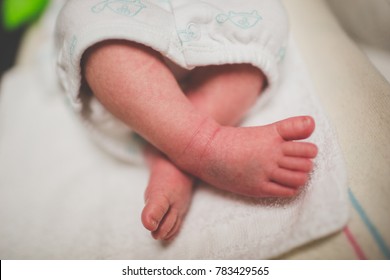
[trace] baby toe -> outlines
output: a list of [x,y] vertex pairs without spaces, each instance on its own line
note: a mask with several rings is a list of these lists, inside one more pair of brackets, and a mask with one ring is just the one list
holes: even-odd
[[174,226],[171,230],[166,236],[164,239],[168,241],[170,241],[174,239],[179,231],[180,230],[183,219],[179,216],[178,216],[177,220]]
[[288,187],[297,188],[302,186],[305,185],[308,180],[308,174],[304,172],[293,171],[281,168],[278,168],[272,173],[271,178],[273,181],[281,185]]
[[299,191],[298,189],[286,187],[286,186],[279,184],[275,182],[269,182],[265,183],[262,189],[263,197],[292,197],[297,195]]
[[285,156],[296,157],[313,158],[317,156],[318,150],[317,146],[315,144],[304,142],[293,142],[289,141],[291,142],[286,142],[282,144],[282,150]]
[[315,128],[315,123],[312,117],[306,116],[299,117],[295,117],[283,120],[276,123],[276,125],[278,132],[283,139],[287,141],[294,140],[299,140],[308,138],[313,132]]
[[306,158],[294,157],[290,157],[286,156],[288,157],[282,157],[278,162],[278,167],[294,171],[310,172],[313,168],[313,163],[310,159]]
[[169,202],[164,197],[158,196],[157,197],[151,196],[147,201],[145,206],[142,212],[141,219],[144,226],[144,227],[150,231],[156,231],[158,228],[160,223],[163,219],[169,209]]
[[168,238],[170,233],[175,226],[178,220],[178,215],[176,210],[171,208],[160,223],[160,224],[157,230],[153,232],[152,233],[153,238],[157,239],[158,240],[164,240]]

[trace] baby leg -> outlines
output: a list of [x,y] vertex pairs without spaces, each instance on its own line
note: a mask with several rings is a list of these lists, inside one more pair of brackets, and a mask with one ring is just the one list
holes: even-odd
[[128,125],[161,151],[173,158],[179,158],[192,139],[195,134],[199,134],[199,129],[205,136],[213,133],[218,126],[212,119],[197,111],[183,93],[175,78],[163,61],[159,53],[145,46],[127,41],[114,40],[103,42],[89,49],[84,58],[84,75],[89,86],[96,97],[110,112]]
[[259,69],[247,64],[231,64],[229,65],[211,66],[199,67],[193,70],[188,80],[188,84],[186,93],[188,98],[195,107],[200,111],[214,118],[220,125],[231,126],[237,125],[257,100],[260,95],[265,83],[265,78],[263,74]]

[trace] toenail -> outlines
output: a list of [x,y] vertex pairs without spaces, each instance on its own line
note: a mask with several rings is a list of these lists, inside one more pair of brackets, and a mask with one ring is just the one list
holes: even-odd
[[303,122],[304,126],[307,127],[311,124],[311,119],[307,117],[306,116]]
[[153,230],[156,230],[158,226],[158,221],[154,219],[151,219],[151,225],[153,226]]

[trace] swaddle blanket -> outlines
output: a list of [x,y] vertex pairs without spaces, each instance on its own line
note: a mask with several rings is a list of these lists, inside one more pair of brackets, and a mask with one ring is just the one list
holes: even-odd
[[[200,185],[195,190],[192,204],[179,236],[169,244],[154,241],[143,227],[140,220],[143,203],[143,192],[148,180],[148,171],[144,165],[135,166],[117,160],[101,150],[93,143],[61,94],[56,81],[52,56],[52,36],[46,36],[34,58],[39,62],[23,68],[16,68],[5,76],[1,84],[0,107],[0,259],[212,259],[254,259],[275,257],[296,247],[339,230],[347,223],[348,215],[346,173],[335,135],[311,87],[309,78],[294,46],[290,46],[285,60],[281,85],[272,94],[272,98],[265,103],[260,100],[243,124],[247,126],[267,124],[290,116],[306,114],[313,115],[318,127],[310,140],[317,144],[320,152],[315,162],[316,166],[309,184],[298,197],[286,200],[246,198],[221,191],[206,185]],[[42,30],[52,31],[44,24],[50,24],[56,9],[52,8],[43,22]]]

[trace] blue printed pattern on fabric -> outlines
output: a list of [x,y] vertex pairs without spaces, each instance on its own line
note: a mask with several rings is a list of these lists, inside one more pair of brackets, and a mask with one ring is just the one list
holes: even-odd
[[255,10],[250,13],[248,12],[235,12],[231,11],[227,14],[220,14],[216,16],[216,21],[221,24],[223,24],[228,21],[232,22],[235,25],[243,29],[248,29],[253,27],[263,18],[258,14],[259,13]]
[[69,53],[70,57],[73,57],[73,55],[75,51],[77,45],[77,41],[78,41],[76,36],[73,36],[70,43],[69,48]]
[[279,50],[278,55],[277,53],[278,61],[279,62],[280,62],[284,60],[286,55],[286,49],[285,47],[281,47]]
[[197,24],[193,23],[189,23],[186,28],[187,29],[182,30],[178,30],[178,35],[182,43],[194,41],[199,40],[201,36],[201,30],[199,26]]
[[107,8],[120,15],[126,16],[129,17],[133,17],[140,13],[146,6],[140,1],[142,0],[105,0],[93,6],[91,10],[95,13],[99,13],[106,9]]

